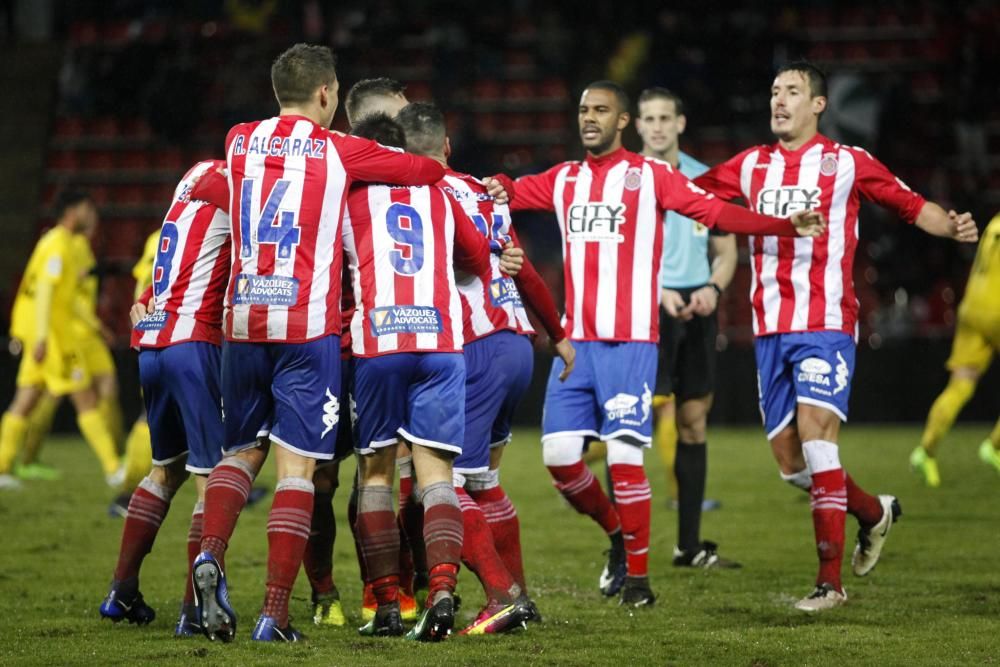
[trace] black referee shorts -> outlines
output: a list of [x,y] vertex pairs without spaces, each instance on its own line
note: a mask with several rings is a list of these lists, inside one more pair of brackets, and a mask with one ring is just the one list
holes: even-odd
[[[675,395],[678,404],[686,400],[706,396],[713,392],[716,367],[716,341],[718,330],[717,312],[705,317],[697,316],[686,322],[669,316],[661,306],[659,310],[660,337],[657,378],[655,394],[659,396]],[[687,303],[694,289],[678,290]]]

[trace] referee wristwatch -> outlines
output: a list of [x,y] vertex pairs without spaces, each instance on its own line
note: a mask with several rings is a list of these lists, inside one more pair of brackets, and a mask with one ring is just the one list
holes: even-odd
[[706,285],[714,289],[718,297],[722,297],[721,296],[724,290],[715,283],[710,281]]

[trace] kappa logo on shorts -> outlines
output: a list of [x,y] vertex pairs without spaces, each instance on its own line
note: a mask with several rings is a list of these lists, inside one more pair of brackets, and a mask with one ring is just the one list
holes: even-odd
[[327,400],[323,406],[323,410],[322,421],[325,428],[321,434],[321,438],[326,436],[339,422],[339,418],[340,404],[338,398],[334,396],[328,386],[325,393]]
[[835,381],[837,385],[832,394],[836,394],[842,391],[847,387],[849,374],[849,369],[845,359],[843,357],[839,351],[837,353],[838,364],[836,368],[836,372]]
[[297,302],[299,282],[296,278],[284,276],[261,276],[250,274],[239,274],[236,279],[236,287],[234,297],[234,304],[241,305],[292,306]]
[[374,336],[378,336],[401,333],[440,333],[443,329],[441,315],[437,308],[427,306],[407,305],[398,305],[385,307],[373,308],[370,312],[370,320]]
[[516,306],[522,305],[521,299],[515,284],[511,278],[507,277],[501,277],[492,280],[489,287],[490,299],[493,305],[498,307],[508,303],[512,303]]

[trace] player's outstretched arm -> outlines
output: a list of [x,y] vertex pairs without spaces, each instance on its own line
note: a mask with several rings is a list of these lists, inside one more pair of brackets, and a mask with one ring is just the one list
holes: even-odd
[[445,173],[443,166],[433,159],[391,149],[367,139],[351,136],[340,136],[330,134],[345,168],[352,179],[367,182],[377,182],[412,186],[433,185],[443,178]]
[[511,211],[533,210],[546,211],[554,211],[553,195],[557,173],[564,165],[557,165],[539,174],[522,176],[512,182],[506,175],[500,174],[495,175],[491,178],[500,181],[505,187],[510,200]]
[[955,240],[959,242],[974,243],[978,241],[979,236],[977,226],[970,213],[966,212],[960,214],[953,210],[946,211],[940,206],[932,202],[925,203],[915,221],[916,226],[929,234]]

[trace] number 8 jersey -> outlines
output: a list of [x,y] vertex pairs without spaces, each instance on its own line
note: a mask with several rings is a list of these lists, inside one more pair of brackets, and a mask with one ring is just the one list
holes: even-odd
[[453,265],[478,276],[490,269],[490,247],[473,222],[452,199],[436,187],[398,187],[382,185],[352,187],[344,220],[344,248],[347,255],[357,307],[351,325],[354,356],[368,357],[400,352],[460,352],[463,345],[463,316]]

